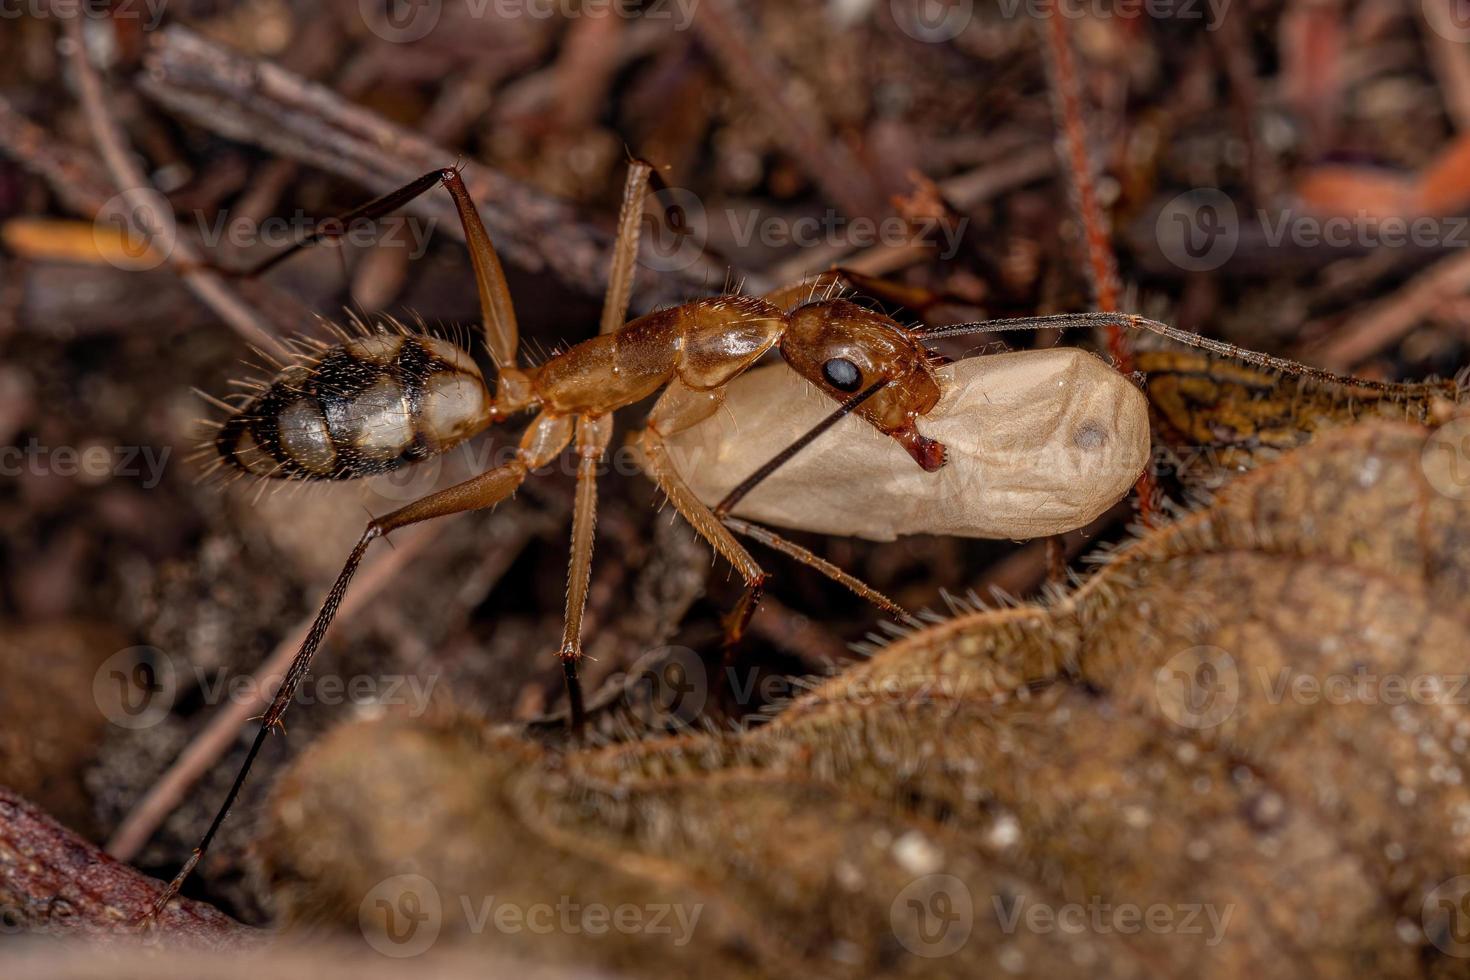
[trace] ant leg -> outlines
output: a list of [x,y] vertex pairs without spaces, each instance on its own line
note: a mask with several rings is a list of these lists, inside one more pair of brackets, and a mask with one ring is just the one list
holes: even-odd
[[456,169],[439,170],[440,178],[453,198],[463,227],[475,274],[481,306],[486,345],[499,375],[515,370],[518,345],[518,325],[509,290],[500,261],[474,203]]
[[278,726],[328,629],[358,567],[371,542],[395,530],[427,520],[490,507],[511,496],[531,470],[550,461],[566,447],[572,437],[572,419],[541,413],[528,429],[515,458],[504,465],[410,503],[382,517],[371,520],[334,583],[263,718],[244,761],[222,805],[192,855],[158,897],[144,920],[155,920],[178,893],[186,879],[203,858],[239,794],[268,734]]
[[601,318],[600,333],[604,334],[617,332],[625,323],[635,276],[646,194],[651,178],[656,175],[655,167],[643,160],[636,159],[631,162],[625,184],[619,219],[617,235],[609,269],[607,290]]
[[760,542],[818,571],[880,609],[900,620],[916,626],[921,625],[916,617],[881,592],[832,563],[818,556],[806,548],[784,538],[767,528],[726,514],[721,519],[725,526],[736,533]]
[[580,729],[584,719],[584,704],[577,671],[582,655],[582,632],[593,551],[597,496],[596,470],[612,437],[612,416],[605,415],[599,418],[580,416],[576,424],[576,449],[578,457],[577,486],[573,518],[571,555],[569,568],[564,636],[560,652],[569,701],[571,728]]
[[241,271],[218,270],[231,277],[252,278],[263,274],[302,250],[317,243],[339,239],[346,235],[352,222],[361,219],[374,220],[394,212],[442,183],[452,197],[461,222],[470,254],[482,310],[486,343],[498,371],[516,368],[518,325],[503,270],[485,227],[457,169],[446,168],[427,173],[406,185],[343,214],[323,221],[319,229],[251,268]]
[[648,422],[639,439],[647,470],[681,515],[743,578],[746,590],[725,623],[725,646],[728,651],[738,644],[758,603],[768,576],[713,512],[688,487],[670,456],[665,438],[698,423],[715,412],[724,401],[724,390],[695,391],[676,380],[668,386],[651,411]]

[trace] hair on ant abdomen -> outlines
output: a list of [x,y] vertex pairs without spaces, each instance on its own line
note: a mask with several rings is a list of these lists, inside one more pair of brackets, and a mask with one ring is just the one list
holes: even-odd
[[466,351],[450,341],[411,332],[395,321],[387,321],[330,346],[299,341],[300,360],[282,369],[274,378],[255,383],[256,392],[239,405],[228,406],[231,413],[220,424],[211,446],[224,463],[252,476],[301,480],[348,480],[387,472],[446,451],[483,430],[491,420],[491,397],[480,370]]

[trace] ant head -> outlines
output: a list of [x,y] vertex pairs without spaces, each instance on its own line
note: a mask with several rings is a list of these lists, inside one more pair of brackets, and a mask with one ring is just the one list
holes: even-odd
[[941,393],[926,349],[893,320],[846,300],[836,299],[811,303],[794,310],[779,345],[782,355],[793,368],[839,403],[883,381],[887,385],[856,408],[855,413],[899,442],[924,470],[937,471],[946,459],[944,446],[917,433],[916,419],[934,409]]

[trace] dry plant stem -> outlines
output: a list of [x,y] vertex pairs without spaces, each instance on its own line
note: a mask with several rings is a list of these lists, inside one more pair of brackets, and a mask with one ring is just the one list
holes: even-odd
[[17,161],[27,171],[44,179],[70,210],[93,217],[115,193],[98,160],[90,153],[61,142],[15,110],[9,101],[0,95],[0,151]]
[[[1073,199],[1083,227],[1090,278],[1097,308],[1105,313],[1117,311],[1119,285],[1116,258],[1103,222],[1086,145],[1086,131],[1082,111],[1080,84],[1068,36],[1068,19],[1054,11],[1042,17],[1043,47],[1054,112],[1061,135],[1058,148],[1064,155],[1073,193]],[[1127,376],[1133,373],[1133,361],[1129,343],[1120,327],[1110,327],[1106,333],[1108,351],[1116,368]],[[1139,518],[1146,525],[1152,522],[1153,478],[1146,470],[1139,478],[1136,487]]]
[[[40,807],[6,787],[0,787],[0,853],[5,873],[0,878],[0,906],[7,911],[7,935],[33,930],[49,938],[132,944],[137,938],[122,926],[130,909],[151,901],[160,887],[157,881],[113,859],[44,812]],[[164,938],[171,944],[203,951],[240,951],[268,941],[268,934],[243,925],[203,903],[185,899],[166,910],[156,923]]]
[[782,72],[752,42],[746,25],[726,0],[702,0],[693,23],[705,47],[714,55],[730,84],[740,90],[772,120],[774,130],[831,202],[851,217],[879,217],[889,211],[868,170],[845,145],[816,131],[808,119],[792,107],[782,92]]
[[1395,293],[1348,320],[1319,345],[1310,346],[1301,354],[1331,370],[1346,371],[1396,342],[1443,302],[1463,295],[1470,286],[1470,254],[1458,254],[1442,259],[1412,279]]
[[[80,17],[63,19],[63,30],[71,48],[70,56],[75,72],[85,115],[101,156],[120,192],[138,194],[137,201],[144,227],[151,240],[156,243],[159,229],[166,227],[173,218],[159,213],[154,201],[162,200],[161,195],[138,193],[153,190],[133,157],[124,136],[108,108],[101,78],[87,56]],[[168,258],[193,293],[214,311],[247,342],[260,349],[284,356],[286,352],[277,340],[273,330],[215,273],[203,268],[203,259],[190,243],[175,236],[169,247]]]
[[[1061,135],[1058,150],[1069,178],[1075,205],[1083,228],[1088,271],[1097,307],[1105,313],[1118,310],[1118,277],[1116,263],[1102,218],[1086,144],[1086,133],[1081,102],[1080,84],[1069,43],[1067,18],[1054,13],[1041,18],[1042,39],[1056,122]],[[1119,370],[1126,374],[1132,371],[1131,357],[1121,330],[1113,328],[1108,331],[1109,352]]]
[[[1055,171],[1057,161],[1054,148],[1044,145],[1022,150],[961,175],[939,182],[940,195],[962,213],[1008,191],[1048,176]],[[883,276],[932,258],[935,251],[932,243],[916,243],[900,245],[876,245],[856,254],[845,244],[824,245],[803,250],[777,266],[768,276],[774,282],[795,282],[839,264],[868,275]]]
[[[175,24],[148,37],[147,69],[136,84],[149,98],[211,131],[298,160],[358,183],[378,194],[393,190],[424,173],[461,161],[463,178],[498,249],[506,259],[526,271],[548,271],[588,296],[600,296],[604,292],[612,249],[610,236],[578,219],[574,208],[475,162],[349,102],[330,89],[308,81],[269,62],[253,60]],[[687,301],[692,286],[703,289],[720,285],[703,282],[703,265],[684,273],[656,276],[644,270],[634,287],[640,308]],[[462,240],[463,232],[452,205],[438,194],[416,200],[408,209],[434,220],[438,228]]]
[[[310,617],[283,639],[254,675],[256,699],[233,700],[220,707],[203,730],[127,815],[106,845],[108,853],[125,862],[135,856],[190,789],[239,739],[240,727],[271,705],[272,683],[284,675],[313,621]],[[355,588],[344,600],[339,614],[349,618],[364,608],[440,535],[443,526],[431,526],[402,533],[394,540],[395,548],[381,555],[364,569]]]

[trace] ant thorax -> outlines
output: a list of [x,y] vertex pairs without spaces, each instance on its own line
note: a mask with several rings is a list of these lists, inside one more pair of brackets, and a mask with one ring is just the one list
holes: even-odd
[[304,345],[299,360],[262,383],[222,421],[212,443],[221,460],[256,477],[346,480],[382,473],[443,452],[483,430],[489,422],[492,402],[481,373],[468,353],[447,340],[406,332],[396,322],[333,346]]

